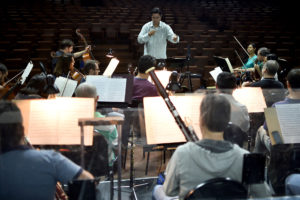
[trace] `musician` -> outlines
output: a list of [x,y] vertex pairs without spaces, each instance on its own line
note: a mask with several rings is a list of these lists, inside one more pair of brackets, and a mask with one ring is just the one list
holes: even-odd
[[144,97],[153,96],[158,96],[158,93],[156,87],[152,83],[148,81],[149,74],[146,74],[145,72],[152,67],[156,66],[155,65],[155,58],[149,55],[144,55],[139,59],[138,68],[138,73],[133,82],[133,90],[132,99],[135,100],[141,101]]
[[[200,127],[203,139],[197,142],[189,142],[178,147],[172,156],[167,166],[166,173],[166,179],[163,186],[156,186],[154,190],[154,198],[159,200],[164,199],[172,199],[166,195],[173,197],[179,195],[179,199],[183,199],[189,191],[202,182],[217,177],[227,177],[242,182],[243,156],[248,152],[237,145],[223,140],[223,133],[230,120],[230,116],[231,110],[229,101],[224,96],[216,94],[207,94],[201,102],[200,111]],[[265,197],[270,195],[270,192],[265,182],[264,184],[259,184],[251,185],[251,194],[255,197]]]
[[66,77],[69,75],[70,76],[69,72],[75,71],[74,70],[74,66],[75,62],[74,58],[74,54],[70,53],[66,53],[64,54],[58,58],[54,71],[54,75],[57,77],[61,76]]
[[1,90],[2,86],[5,82],[6,77],[8,76],[8,72],[7,68],[4,64],[0,63],[0,88]]
[[[60,48],[59,50],[55,52],[54,58],[52,60],[52,69],[53,71],[57,63],[58,59],[58,57],[62,56],[63,54],[72,53],[73,51],[74,45],[73,41],[72,41],[68,39],[63,39],[60,44]],[[81,56],[89,51],[91,47],[89,46],[88,45],[85,49],[85,50],[77,52],[74,53],[74,58],[77,58]]]
[[100,64],[99,61],[95,60],[87,60],[84,65],[83,72],[84,75],[99,75],[100,72],[99,65]]
[[248,59],[244,66],[243,66],[239,68],[233,69],[236,71],[252,71],[254,69],[254,65],[257,58],[257,55],[255,54],[256,50],[256,44],[254,43],[250,43],[247,48],[247,51],[249,55]]
[[60,154],[56,152],[48,150],[39,150],[39,151],[32,149],[27,145],[25,144],[24,135],[24,128],[22,124],[22,116],[20,110],[14,103],[1,101],[0,104],[0,183],[0,199],[8,199],[12,200],[19,199],[54,199],[56,182],[58,181],[65,184],[72,180],[79,179],[93,179],[94,177],[90,173]]
[[277,61],[273,60],[267,60],[263,66],[262,71],[262,80],[255,82],[251,83],[249,82],[245,82],[241,85],[243,86],[258,87],[264,88],[262,89],[269,88],[277,88],[281,89],[285,87],[284,86],[280,81],[276,80],[275,81],[275,76],[279,68],[279,65]]
[[262,70],[263,66],[267,60],[267,55],[271,54],[269,49],[265,47],[261,47],[258,51],[257,59],[256,63],[257,62],[254,66],[255,70],[257,71],[260,76],[261,78],[262,76]]
[[[300,103],[300,89],[299,91],[300,85],[300,69],[293,69],[288,73],[287,78],[287,86],[289,94],[285,99],[284,101],[280,101],[275,103],[272,107],[275,107],[276,105],[283,104],[287,104]],[[254,152],[261,152],[259,153],[266,152],[270,152],[271,146],[270,138],[267,134],[267,127],[265,123],[264,126],[262,126],[258,129],[256,137],[255,144]]]
[[247,132],[250,126],[250,123],[248,111],[246,106],[236,101],[232,95],[233,91],[237,88],[236,81],[236,77],[231,73],[227,72],[223,72],[219,74],[217,78],[216,87],[220,95],[227,97],[225,98],[230,102],[231,106],[231,114],[230,121],[234,124],[238,126],[245,132]]
[[[103,135],[106,140],[108,144],[108,154],[109,166],[112,166],[115,159],[114,148],[117,144],[117,141],[118,133],[115,125],[108,125],[106,126],[95,126],[95,131]],[[82,83],[76,88],[75,93],[76,97],[85,97],[94,98],[95,100],[95,110],[94,117],[99,118],[101,118],[106,117],[100,113],[101,112],[96,111],[97,103],[99,96],[98,96],[96,87],[90,84],[86,83]]]
[[138,36],[138,43],[143,44],[144,44],[144,55],[150,55],[156,58],[157,59],[165,59],[167,58],[166,51],[167,44],[167,40],[173,43],[178,43],[179,41],[179,36],[175,34],[174,33],[171,27],[167,24],[161,21],[162,13],[162,11],[158,8],[156,7],[151,10],[152,21],[149,22],[145,24],[144,25]]

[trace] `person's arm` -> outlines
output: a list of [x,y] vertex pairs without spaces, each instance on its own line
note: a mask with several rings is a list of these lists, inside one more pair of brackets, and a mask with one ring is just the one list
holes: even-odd
[[178,196],[179,194],[179,186],[180,188],[179,181],[179,173],[177,167],[180,161],[179,159],[178,150],[176,150],[172,156],[167,166],[166,171],[166,177],[165,181],[163,185],[163,189],[167,196]]
[[94,179],[94,176],[89,172],[85,170],[82,170],[81,174],[79,175],[77,179],[79,180],[90,179]]
[[138,37],[138,43],[142,44],[147,43],[150,39],[151,36],[155,34],[155,31],[153,30],[149,32],[148,29],[148,27],[146,23],[142,28],[142,29],[139,34]]
[[169,25],[166,25],[167,33],[167,37],[168,41],[170,41],[172,43],[179,43],[179,36],[174,33],[172,29]]
[[88,52],[90,49],[90,45],[88,45],[85,49],[85,50],[74,53],[74,58],[77,58]]

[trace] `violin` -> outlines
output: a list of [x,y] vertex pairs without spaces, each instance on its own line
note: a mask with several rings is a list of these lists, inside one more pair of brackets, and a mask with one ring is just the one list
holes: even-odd
[[[83,60],[84,62],[88,60],[95,60],[95,59],[90,49],[88,52],[82,55]],[[88,45],[86,40],[84,36],[82,36],[84,35],[80,33],[80,29],[76,29],[75,33],[76,31],[76,33],[81,39],[84,43],[85,47],[89,46]]]
[[85,79],[85,75],[80,72],[79,70],[74,67],[72,71],[70,71],[70,76],[71,76],[73,80],[76,80],[79,84],[84,77]]

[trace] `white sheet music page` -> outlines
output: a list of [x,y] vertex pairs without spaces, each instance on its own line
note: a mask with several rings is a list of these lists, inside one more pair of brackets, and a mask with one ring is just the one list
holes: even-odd
[[[186,142],[185,138],[182,132],[176,122],[174,118],[167,107],[164,101],[161,97],[145,97],[144,100],[144,104],[145,122],[146,130],[147,144],[164,144],[171,143]],[[203,96],[201,95],[193,96],[174,96],[170,97],[170,98],[184,122],[187,117],[187,121],[191,121],[192,128],[193,127],[200,140],[202,137],[199,124],[200,110],[200,106]]]
[[33,67],[33,63],[30,61],[27,65],[21,77],[21,82],[22,86],[23,84],[26,80],[26,79],[30,73]]
[[212,76],[215,81],[216,82],[217,82],[217,78],[219,74],[223,72],[221,68],[220,67],[216,67],[215,69],[209,72],[211,76]]
[[227,66],[228,66],[231,73],[233,73],[233,69],[230,61],[229,58],[225,58],[225,60],[227,64]]
[[77,86],[78,82],[74,80],[68,79],[64,77],[59,77],[55,79],[55,84],[58,88],[60,92],[59,95],[61,97],[72,97],[73,94]]
[[[45,145],[80,145],[80,128],[78,125],[78,118],[90,118],[94,117],[94,98],[55,98],[57,99],[43,100],[25,100],[30,102],[30,109],[25,109],[27,108],[21,106],[27,104],[17,104],[23,112],[29,112],[29,118],[26,125],[24,126],[28,127],[26,134],[30,140],[32,144]],[[84,129],[85,138],[84,136],[85,145],[92,145],[93,139],[93,127],[87,126]]]
[[97,93],[99,97],[99,102],[125,102],[126,88],[126,79],[124,78],[109,78],[104,76],[100,76],[99,75],[95,76],[86,76],[86,82],[91,84],[94,85],[97,89]]
[[245,88],[240,88],[235,90],[233,93],[233,97],[239,102],[247,107],[249,113],[251,113],[264,112],[264,108],[267,108],[266,104],[262,91],[263,90],[259,87],[243,87]]
[[112,58],[109,64],[105,70],[103,74],[103,76],[111,77],[114,72],[116,68],[119,63],[119,60],[115,58]]
[[282,135],[284,142],[285,143],[289,144],[290,143],[300,143],[300,104],[282,104],[280,105],[276,105],[276,110],[281,130]]

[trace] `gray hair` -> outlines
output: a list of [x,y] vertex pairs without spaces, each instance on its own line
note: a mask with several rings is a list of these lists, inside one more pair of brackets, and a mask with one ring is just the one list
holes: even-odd
[[76,97],[89,97],[96,98],[98,96],[96,87],[95,86],[85,82],[85,83],[80,84],[76,89],[75,92]]
[[279,68],[279,65],[277,61],[275,60],[268,60],[264,65],[263,67],[266,69],[268,74],[274,76],[277,72]]

